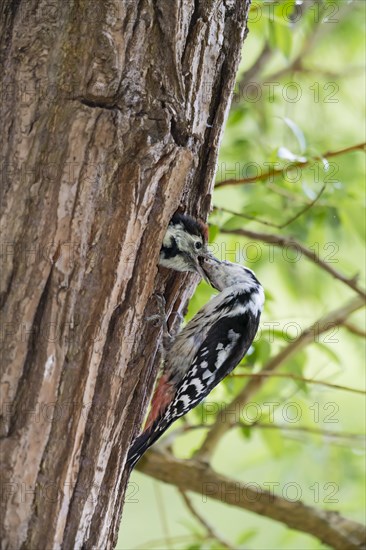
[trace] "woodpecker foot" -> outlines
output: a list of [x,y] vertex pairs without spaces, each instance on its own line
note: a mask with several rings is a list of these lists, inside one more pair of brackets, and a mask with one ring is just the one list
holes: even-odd
[[146,318],[147,321],[152,322],[156,322],[159,324],[155,326],[161,325],[163,330],[163,342],[164,350],[162,350],[163,356],[165,355],[165,350],[170,347],[174,339],[174,335],[169,332],[168,325],[168,319],[166,313],[165,306],[166,308],[166,302],[164,296],[160,294],[156,293],[154,296],[156,300],[158,308],[158,312],[155,314]]

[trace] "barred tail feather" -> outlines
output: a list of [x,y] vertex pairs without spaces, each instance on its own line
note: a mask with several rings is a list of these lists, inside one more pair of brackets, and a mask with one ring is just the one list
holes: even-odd
[[168,428],[172,422],[162,421],[161,416],[146,430],[139,436],[137,437],[129,451],[127,458],[126,465],[132,469],[134,466],[151,445],[153,445]]

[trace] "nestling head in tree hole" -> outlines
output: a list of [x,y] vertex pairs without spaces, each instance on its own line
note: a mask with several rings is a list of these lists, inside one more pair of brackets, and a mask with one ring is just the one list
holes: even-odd
[[163,240],[163,244],[161,250],[159,264],[167,268],[183,272],[188,271],[197,273],[206,279],[206,276],[199,262],[199,258],[207,254],[207,243],[208,231],[207,227],[201,220],[197,220],[187,214],[175,213],[169,224]]

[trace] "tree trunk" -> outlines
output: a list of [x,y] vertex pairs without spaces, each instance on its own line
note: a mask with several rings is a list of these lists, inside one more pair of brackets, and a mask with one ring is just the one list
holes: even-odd
[[177,208],[205,218],[208,212],[219,141],[234,82],[244,34],[249,0],[106,0],[100,3],[83,0],[4,0],[2,9],[1,56],[3,81],[1,109],[2,163],[2,283],[1,288],[3,368],[2,373],[2,454],[4,474],[2,484],[2,517],[3,549],[76,548],[112,548],[116,542],[126,481],[122,471],[128,446],[140,428],[157,369],[156,356],[161,329],[145,319],[156,311],[155,291],[165,292],[169,311],[182,309],[198,279],[157,269],[160,245],[169,219]]

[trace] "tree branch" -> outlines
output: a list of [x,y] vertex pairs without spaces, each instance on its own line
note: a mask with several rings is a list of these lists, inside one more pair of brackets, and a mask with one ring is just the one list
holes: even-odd
[[361,524],[343,517],[338,512],[332,511],[318,510],[299,501],[291,501],[260,488],[254,483],[245,484],[221,475],[211,469],[209,465],[195,460],[184,461],[176,459],[171,454],[165,454],[150,450],[138,464],[137,469],[161,481],[172,484],[185,491],[192,491],[204,497],[208,497],[272,519],[285,524],[290,528],[312,535],[324,543],[337,550],[360,550],[365,540],[365,527]]
[[335,278],[341,281],[348,286],[358,294],[365,299],[366,298],[366,294],[364,290],[358,287],[356,281],[356,277],[349,278],[333,268],[331,265],[320,259],[316,252],[311,250],[294,239],[290,237],[253,231],[241,228],[229,230],[221,229],[221,233],[232,234],[246,237],[258,241],[258,240],[281,248],[292,247],[299,251],[316,265],[330,274]]
[[[270,178],[272,179],[277,176],[283,175],[283,168],[281,169],[273,169],[269,171],[253,176],[245,178],[237,179],[231,179],[220,181],[215,184],[215,189],[225,186],[230,185],[243,185],[253,183],[257,181],[262,181],[266,180]],[[335,151],[329,151],[319,156],[312,157],[303,162],[296,162],[292,163],[292,167],[304,167],[312,163],[316,160],[321,160],[325,158],[330,158],[351,152],[365,149],[366,143],[362,143],[345,148]]]
[[240,103],[241,97],[247,85],[254,81],[256,77],[261,71],[266,64],[268,60],[271,56],[273,52],[271,46],[266,41],[261,52],[252,66],[246,71],[243,74],[237,85],[237,91],[234,87],[233,103],[232,104],[235,109],[236,103]]
[[[316,45],[318,41],[331,31],[331,26],[322,24],[322,16],[317,18],[312,34],[311,33],[306,39],[298,55],[284,67],[276,72],[266,76],[259,82],[262,86],[281,78],[290,73],[299,72],[308,73],[321,71],[324,76],[335,78],[340,77],[339,73],[335,73],[331,71],[325,71],[321,68],[304,66],[304,61],[306,57]],[[235,100],[238,104],[241,96],[243,95],[245,88],[257,83],[254,79],[259,75],[263,67],[270,65],[269,61],[274,52],[266,41],[262,50],[254,64],[243,74],[238,84],[239,93],[233,96]],[[304,14],[311,8],[312,4],[316,3],[320,4],[319,0],[314,2],[309,1],[296,8],[303,10],[301,16],[297,21],[292,23],[292,30],[297,27],[300,21],[304,19]],[[353,6],[346,6],[338,13],[338,17],[342,14],[343,19]],[[346,74],[352,71],[353,67],[350,67]]]
[[222,536],[217,533],[217,532],[205,519],[196,509],[189,498],[184,490],[178,487],[178,489],[187,507],[191,513],[205,529],[207,533],[208,538],[214,539],[221,544],[223,548],[231,549],[234,550],[234,548],[231,544],[224,540]]
[[263,372],[257,373],[249,373],[231,374],[231,377],[235,378],[272,377],[279,377],[293,380],[300,381],[311,384],[319,385],[333,389],[336,389],[355,393],[363,395],[366,395],[366,391],[355,388],[351,388],[349,387],[318,380],[311,379],[289,373]]
[[[263,68],[268,65],[269,58],[274,54],[274,51],[268,42],[265,43],[261,52],[252,66],[245,72],[243,74],[238,84],[238,94],[233,97],[238,102],[246,87],[252,83],[256,83],[255,79],[260,73]],[[301,63],[305,55],[315,43],[315,37],[317,33],[315,28],[313,33],[308,38],[305,44],[296,58],[292,61],[285,68],[280,71],[280,75],[302,68]],[[293,30],[303,18],[307,10],[311,7],[312,3],[310,1],[297,6],[297,10],[301,10],[301,15],[295,23],[292,23]],[[265,78],[265,81],[273,81],[274,75]]]
[[222,436],[226,431],[228,423],[228,410],[236,411],[241,409],[261,387],[266,380],[266,376],[274,371],[282,364],[298,351],[310,343],[321,334],[336,326],[342,325],[347,318],[354,312],[363,307],[365,303],[361,297],[356,297],[342,307],[331,312],[321,318],[302,332],[299,337],[284,348],[276,355],[270,359],[266,365],[259,374],[264,374],[264,376],[252,378],[243,389],[230,404],[222,408],[206,437],[201,447],[196,454],[197,458],[208,461]]

